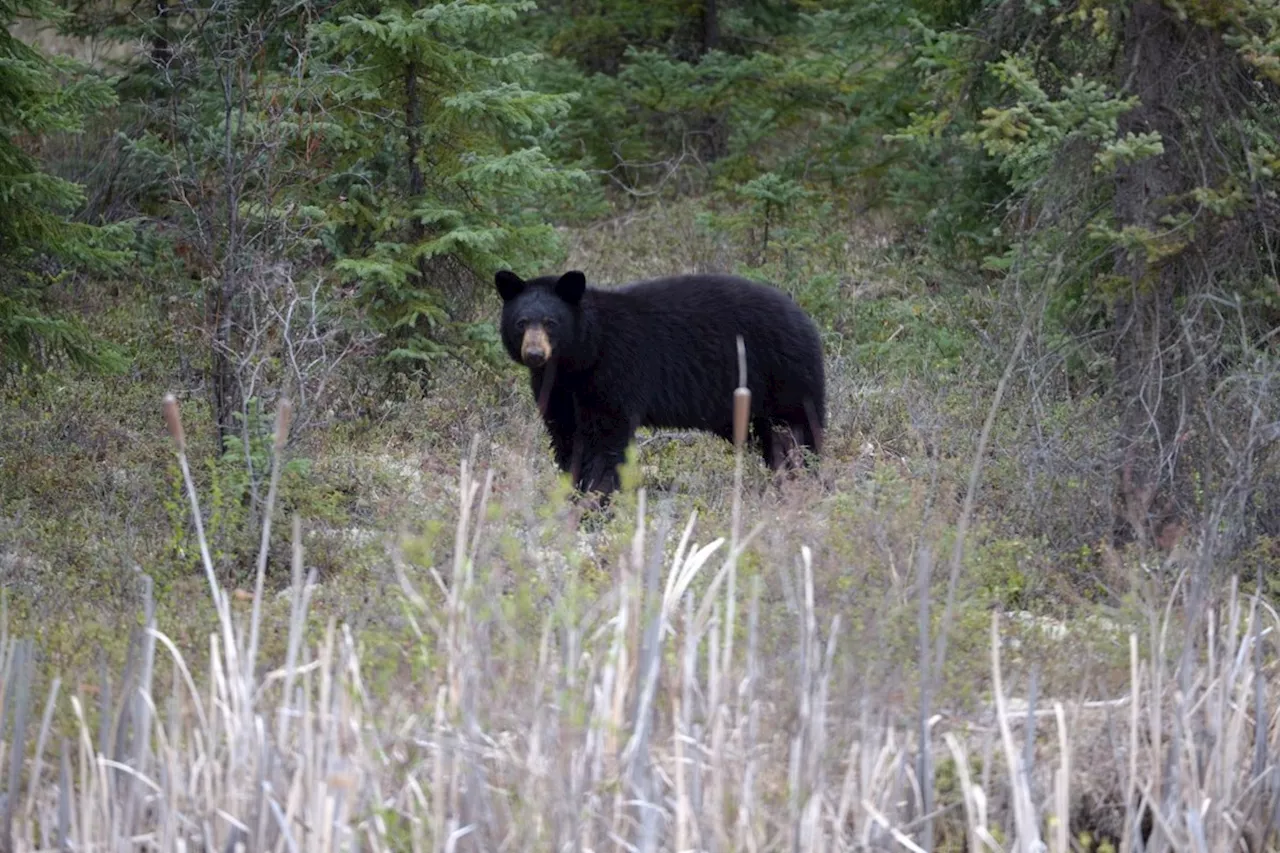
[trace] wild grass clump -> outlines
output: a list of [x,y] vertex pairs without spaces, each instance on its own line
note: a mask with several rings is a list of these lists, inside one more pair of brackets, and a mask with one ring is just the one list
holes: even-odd
[[[1270,639],[1278,616],[1232,584],[1213,596],[1181,576],[1163,606],[1146,609],[1147,627],[1127,636],[1128,688],[1108,697],[1046,692],[1007,631],[1013,615],[993,612],[984,629],[988,672],[973,677],[983,701],[966,714],[928,711],[938,680],[927,659],[892,685],[873,685],[859,673],[884,672],[874,630],[852,612],[823,602],[819,560],[804,542],[763,547],[776,534],[742,502],[742,446],[738,447],[728,531],[709,539],[696,511],[679,522],[668,500],[653,508],[643,490],[618,505],[631,540],[589,589],[570,568],[549,584],[510,575],[493,469],[478,471],[473,456],[462,463],[452,545],[415,556],[406,539],[390,553],[413,643],[411,676],[385,692],[368,688],[366,647],[355,630],[329,616],[318,638],[308,633],[318,583],[304,571],[300,521],[294,517],[286,640],[280,654],[263,654],[270,511],[266,514],[251,603],[237,608],[212,569],[175,402],[164,408],[178,451],[216,624],[200,668],[157,625],[149,581],[121,678],[105,680],[96,698],[53,679],[46,696],[35,696],[35,646],[0,630],[0,773],[5,850],[769,850],[1082,850],[1211,851],[1275,849],[1278,693]],[[926,648],[944,625],[928,566],[937,547],[923,547],[911,568]],[[75,721],[64,734],[54,712],[69,704]],[[288,428],[286,407],[277,421],[276,442]],[[1067,647],[1049,623],[1042,632]]]

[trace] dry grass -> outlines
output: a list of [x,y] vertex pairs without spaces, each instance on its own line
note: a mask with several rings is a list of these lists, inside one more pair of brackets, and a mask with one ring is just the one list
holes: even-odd
[[[561,574],[528,610],[513,606],[528,579],[510,577],[501,546],[503,517],[493,507],[495,471],[478,471],[474,454],[461,465],[453,540],[441,559],[419,566],[406,548],[392,548],[393,562],[421,666],[388,697],[369,690],[359,634],[330,616],[317,643],[307,638],[316,578],[305,578],[300,526],[294,519],[287,644],[281,660],[264,661],[259,648],[266,550],[262,551],[250,608],[236,608],[213,572],[199,525],[199,499],[187,468],[176,404],[165,409],[178,448],[217,628],[208,638],[208,666],[193,668],[177,643],[157,628],[149,596],[117,689],[99,693],[95,728],[83,690],[67,697],[56,680],[41,705],[33,694],[33,648],[26,640],[0,636],[7,850],[607,850],[1081,850],[1108,834],[1118,850],[1272,850],[1278,697],[1272,655],[1265,645],[1277,614],[1231,585],[1216,601],[1194,600],[1179,583],[1162,609],[1150,609],[1148,636],[1130,635],[1128,692],[1089,702],[1064,696],[1011,696],[1010,647],[998,612],[987,625],[990,699],[974,714],[916,720],[907,685],[880,691],[848,675],[885,656],[861,614],[825,603],[813,549],[756,519],[742,501],[741,448],[736,457],[728,531],[711,539],[695,511],[682,523],[636,494],[628,542],[605,580],[591,589],[572,571]],[[77,723],[64,739],[51,720],[65,702]],[[773,562],[748,572],[743,559],[763,553]],[[781,533],[787,544],[758,550],[751,544]]]

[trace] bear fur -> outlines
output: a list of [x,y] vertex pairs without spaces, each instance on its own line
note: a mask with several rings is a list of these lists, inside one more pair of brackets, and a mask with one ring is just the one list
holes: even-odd
[[608,495],[619,487],[618,467],[638,427],[704,430],[733,441],[733,395],[740,382],[736,336],[744,337],[753,438],[766,463],[775,470],[796,460],[789,451],[796,443],[819,455],[825,423],[825,384],[822,346],[816,325],[787,294],[767,285],[728,275],[681,275],[638,282],[614,289],[588,288],[582,271],[525,280],[505,269],[494,276],[502,300],[501,339],[511,358],[529,369],[533,394],[550,438],[556,463],[580,491]]

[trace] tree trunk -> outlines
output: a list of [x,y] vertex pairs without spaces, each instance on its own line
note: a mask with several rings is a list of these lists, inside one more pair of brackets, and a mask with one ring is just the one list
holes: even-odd
[[[1175,304],[1190,278],[1183,254],[1151,260],[1143,252],[1118,249],[1115,270],[1128,281],[1115,306],[1114,332],[1121,468],[1118,487],[1121,520],[1118,537],[1149,545],[1180,511],[1180,497],[1186,477],[1178,463],[1178,450],[1187,411]],[[1127,92],[1138,96],[1140,104],[1120,119],[1119,134],[1159,131],[1165,152],[1119,168],[1116,178],[1114,211],[1118,226],[1145,229],[1155,234],[1167,229],[1158,220],[1172,211],[1175,197],[1190,189],[1188,173],[1181,161],[1183,127],[1177,113],[1177,71],[1195,52],[1172,12],[1157,0],[1140,0],[1132,5],[1125,29],[1121,77]]]
[[702,14],[702,46],[701,55],[718,48],[720,37],[717,0],[704,0]]
[[[425,193],[425,181],[419,161],[421,149],[422,111],[418,83],[417,63],[410,59],[405,70],[405,107],[407,162],[409,181],[407,189],[407,199],[410,206]],[[413,243],[420,243],[425,240],[426,230],[420,220],[414,219],[410,225],[410,235]],[[425,259],[419,258],[418,273],[424,283],[427,279],[427,270]]]
[[[422,122],[420,98],[418,90],[417,63],[409,60],[405,72],[405,106],[407,163],[409,178],[408,195],[411,200],[422,195],[425,190],[425,181],[418,159],[421,148],[421,130]],[[420,239],[423,235],[424,229],[419,221],[413,224],[414,239]]]
[[172,58],[172,51],[169,39],[169,5],[168,0],[155,0],[154,4],[156,20],[152,38],[151,55],[151,60],[156,69],[163,73],[167,73],[169,64]]
[[[701,157],[710,163],[726,155],[728,147],[728,131],[723,109],[713,109],[700,116],[694,123],[696,146]],[[720,47],[720,36],[718,0],[703,0],[696,45],[694,61],[699,62],[710,52]]]
[[217,453],[221,454],[225,448],[226,438],[239,432],[235,415],[242,411],[243,402],[233,356],[233,335],[240,292],[240,187],[233,121],[238,100],[232,69],[226,67],[220,71],[223,89],[223,183],[226,223],[225,246],[215,300],[216,322],[213,330],[212,373],[215,428],[217,432]]
[[217,447],[216,453],[220,455],[224,451],[226,438],[239,432],[235,416],[242,408],[235,366],[231,357],[235,287],[235,281],[232,273],[224,271],[224,278],[215,286],[214,305],[214,316],[211,378]]

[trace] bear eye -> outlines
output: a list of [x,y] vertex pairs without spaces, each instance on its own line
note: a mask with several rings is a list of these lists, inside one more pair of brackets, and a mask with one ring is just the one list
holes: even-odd
[[516,321],[515,326],[517,330],[522,331],[524,330],[528,323],[528,321],[524,319],[520,319]]
[[543,321],[543,326],[549,329],[553,329],[557,324],[556,320],[552,318],[545,318]]

